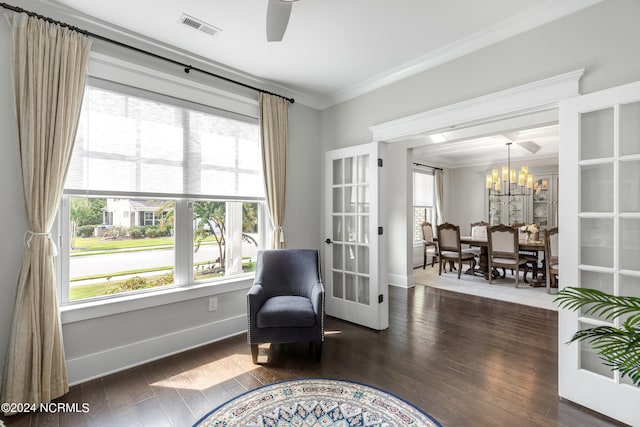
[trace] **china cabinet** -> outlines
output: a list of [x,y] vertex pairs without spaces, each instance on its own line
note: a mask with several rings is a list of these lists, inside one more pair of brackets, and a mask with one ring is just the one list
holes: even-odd
[[490,195],[488,202],[489,207],[488,212],[488,221],[491,225],[504,224],[519,224],[526,223],[530,215],[528,215],[530,208],[529,197],[521,195],[506,197],[502,196]]
[[531,222],[536,224],[543,229],[554,227],[558,224],[558,174],[551,174],[537,177],[533,184],[531,200]]
[[487,205],[488,221],[491,225],[504,224],[536,224],[542,229],[558,226],[558,174],[554,172],[539,175],[535,173],[532,187],[525,190],[525,195],[501,195],[491,191],[488,192]]

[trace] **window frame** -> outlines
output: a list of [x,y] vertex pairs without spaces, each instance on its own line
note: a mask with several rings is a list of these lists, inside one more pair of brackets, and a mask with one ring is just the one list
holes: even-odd
[[[66,191],[62,199],[54,225],[52,234],[60,249],[60,254],[54,261],[56,272],[58,299],[63,321],[75,321],[170,303],[207,295],[213,295],[247,288],[251,285],[254,273],[246,273],[195,282],[193,278],[193,214],[189,203],[195,199],[206,200],[258,202],[258,227],[259,249],[270,246],[271,227],[265,197],[214,197],[195,197],[191,195],[167,195],[130,193],[104,194],[87,194],[75,191]],[[175,281],[173,285],[87,299],[69,301],[69,258],[70,218],[69,201],[72,196],[101,197],[117,196],[122,197],[173,199],[175,206],[174,275]],[[167,97],[171,99],[171,104],[234,119],[257,123],[259,114],[257,100],[230,93],[208,86],[110,57],[99,53],[91,53],[90,74],[86,85],[101,81],[97,86],[136,96],[142,96],[155,101],[166,102]],[[161,99],[145,96],[150,92],[156,95]]]
[[431,206],[425,205],[415,205],[415,178],[416,174],[422,174],[432,176],[432,190],[433,198],[435,199],[435,171],[431,168],[418,167],[414,165],[412,172],[412,215],[413,233],[412,240],[414,245],[422,245],[422,233],[417,233],[417,228],[421,225],[416,222],[416,209],[430,209],[431,214],[431,218],[425,218],[426,221],[434,225],[435,215],[435,201],[434,199]]

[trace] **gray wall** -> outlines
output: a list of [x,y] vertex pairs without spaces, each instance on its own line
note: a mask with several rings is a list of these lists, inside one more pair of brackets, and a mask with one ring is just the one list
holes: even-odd
[[[640,2],[633,0],[607,0],[591,7],[429,70],[323,111],[323,148],[327,150],[372,141],[370,126],[556,75],[583,68],[585,72],[581,82],[581,93],[587,93],[638,80],[640,76],[640,56],[637,48],[640,32],[637,19],[640,14]],[[387,157],[388,220],[389,262],[390,281],[406,279],[411,280],[411,261],[410,229],[406,214],[397,212],[406,208],[408,196],[406,181],[407,169],[405,155],[393,152],[406,150],[409,146],[400,142],[388,146]],[[467,221],[457,213],[461,207],[451,204],[445,207],[451,220]]]
[[[252,281],[248,279],[224,287],[207,286],[183,292],[172,299],[154,297],[130,304],[133,308],[127,311],[107,310],[97,317],[88,310],[71,310],[64,308],[62,314],[65,350],[68,363],[70,382],[75,383],[225,337],[246,331],[246,292]],[[16,285],[23,244],[23,235],[27,229],[20,187],[15,123],[12,100],[10,29],[5,19],[0,19],[0,153],[0,194],[3,204],[0,214],[0,272],[0,364],[4,363],[10,329]],[[288,247],[319,248],[321,239],[321,167],[320,112],[295,102],[290,107],[290,116],[286,198],[288,203],[285,213],[285,229]],[[200,82],[257,99],[257,93],[229,85],[222,85],[214,79],[190,73]],[[170,67],[165,63],[118,51],[129,60],[166,71]],[[215,312],[208,312],[208,298],[214,295],[218,297],[219,309]],[[95,49],[106,51],[116,49],[96,43]],[[32,2],[30,9],[51,15],[48,10],[37,10],[38,4]]]

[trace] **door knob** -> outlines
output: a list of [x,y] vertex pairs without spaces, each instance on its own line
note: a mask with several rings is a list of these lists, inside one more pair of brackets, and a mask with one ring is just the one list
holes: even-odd
[[326,244],[330,244],[333,243],[330,238],[327,238],[325,241]]

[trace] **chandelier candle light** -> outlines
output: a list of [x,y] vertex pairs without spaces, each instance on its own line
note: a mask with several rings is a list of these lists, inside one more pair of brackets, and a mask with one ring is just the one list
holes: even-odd
[[522,166],[519,172],[511,168],[510,157],[510,150],[511,142],[507,142],[508,154],[508,164],[502,167],[502,175],[500,178],[499,169],[493,169],[491,174],[486,175],[486,187],[489,191],[489,195],[507,197],[522,195],[527,195],[527,190],[533,189],[533,174],[528,174],[528,166]]
[[[533,174],[529,174],[527,166],[522,166],[519,172],[511,168],[510,151],[511,142],[507,142],[508,156],[508,160],[507,165],[502,167],[502,176],[500,176],[499,169],[493,169],[491,174],[486,175],[486,186],[490,202],[492,196],[496,197],[495,202],[508,206],[509,212],[508,222],[511,224],[511,219],[512,197],[517,196],[524,196],[529,195],[533,187]],[[492,213],[491,206],[489,206],[489,214],[490,222]]]

